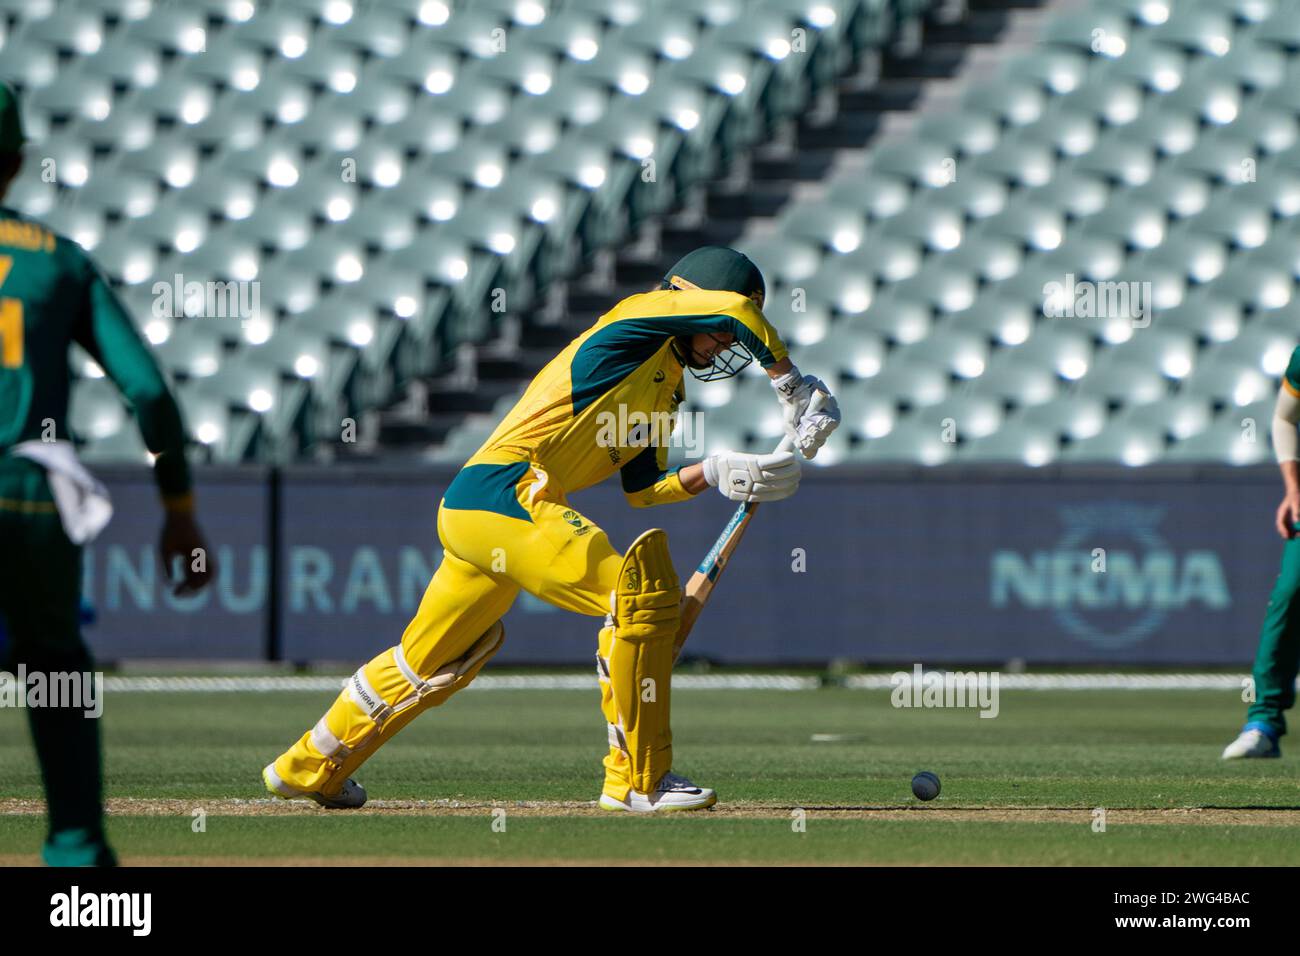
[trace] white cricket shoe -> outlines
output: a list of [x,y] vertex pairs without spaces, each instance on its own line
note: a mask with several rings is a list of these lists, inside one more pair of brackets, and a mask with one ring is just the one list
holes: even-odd
[[318,791],[311,792],[298,790],[285,783],[276,772],[273,763],[263,769],[263,781],[267,790],[273,795],[286,799],[310,799],[326,809],[359,809],[367,802],[367,794],[363,787],[349,778],[337,794],[327,795]]
[[1257,758],[1275,758],[1280,757],[1280,748],[1277,742],[1259,729],[1250,728],[1242,731],[1240,735],[1226,747],[1222,754],[1222,759]]
[[699,787],[686,778],[669,771],[663,775],[652,792],[645,794],[632,790],[624,802],[603,793],[599,800],[599,807],[605,810],[649,813],[703,809],[714,805],[717,801],[716,793],[711,789]]

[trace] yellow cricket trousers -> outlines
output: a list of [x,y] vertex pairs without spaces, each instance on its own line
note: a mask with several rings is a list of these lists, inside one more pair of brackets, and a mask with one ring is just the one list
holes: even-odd
[[[445,554],[398,646],[383,651],[355,673],[325,716],[274,762],[275,773],[292,789],[334,794],[369,756],[423,710],[440,704],[469,683],[500,646],[503,630],[497,625],[522,589],[560,608],[595,617],[611,616],[611,593],[618,590],[625,557],[615,550],[603,531],[567,505],[563,491],[536,463],[467,465],[452,482],[439,507],[436,526]],[[635,652],[616,652],[614,636],[638,629],[617,630],[611,617],[600,634],[597,652],[604,714],[610,729],[604,791],[621,801],[631,788],[646,792],[671,766],[670,700],[671,638],[660,640],[660,631],[676,631],[665,599],[652,630],[657,640],[643,643]],[[637,688],[656,687],[654,707],[638,707]],[[674,614],[680,592],[660,591],[670,596]]]

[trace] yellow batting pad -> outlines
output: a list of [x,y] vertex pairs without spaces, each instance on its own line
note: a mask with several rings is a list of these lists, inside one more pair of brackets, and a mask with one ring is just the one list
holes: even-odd
[[303,791],[337,792],[356,770],[375,750],[428,708],[438,706],[469,684],[504,642],[504,627],[499,621],[491,626],[461,658],[440,668],[430,678],[423,678],[410,667],[401,645],[382,652],[349,678],[346,686],[324,717],[275,763],[276,773],[289,785]]
[[643,533],[629,548],[620,567],[617,586],[610,596],[612,612],[601,632],[598,652],[602,694],[602,709],[609,724],[611,750],[606,759],[606,793],[622,801],[630,789],[649,793],[662,775],[671,769],[670,686],[674,639],[679,621],[681,591],[664,532],[657,529]]

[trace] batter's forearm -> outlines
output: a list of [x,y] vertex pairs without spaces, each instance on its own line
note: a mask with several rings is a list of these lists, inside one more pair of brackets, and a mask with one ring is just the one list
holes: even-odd
[[698,494],[709,486],[704,476],[703,462],[698,462],[681,468],[678,475],[685,490],[693,494]]

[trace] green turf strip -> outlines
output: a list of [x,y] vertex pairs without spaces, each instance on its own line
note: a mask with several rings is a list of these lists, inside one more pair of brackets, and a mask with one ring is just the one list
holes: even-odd
[[[505,832],[494,832],[488,811],[480,817],[400,818],[348,818],[337,814],[288,818],[208,817],[206,833],[191,833],[189,817],[116,817],[109,832],[126,859],[163,857],[176,862],[222,858],[259,863],[289,862],[294,858],[388,858],[398,863],[441,862],[543,863],[549,861],[788,863],[1026,865],[1295,865],[1300,863],[1300,843],[1293,828],[1265,826],[1139,825],[1110,826],[1105,833],[1094,833],[1088,824],[1049,823],[808,819],[805,833],[794,833],[791,821],[721,818],[705,814],[659,819],[629,818],[505,817]],[[0,854],[32,854],[43,832],[39,817],[11,818],[0,831]]]
[[[916,770],[931,769],[943,779],[938,807],[1300,807],[1299,746],[1284,737],[1282,760],[1223,762],[1218,754],[1239,728],[1245,707],[1233,692],[1003,692],[999,717],[982,720],[974,710],[895,710],[887,693],[830,689],[805,692],[738,691],[680,694],[673,700],[676,769],[717,790],[722,801],[759,801],[782,807],[915,805],[908,784]],[[890,862],[1294,862],[1298,812],[1278,815],[1283,827],[1131,824],[1098,835],[1072,824],[811,820],[808,835],[790,834],[788,821],[727,818],[648,822],[664,834],[633,853],[676,852],[741,860],[815,859]],[[605,732],[594,692],[511,691],[461,697],[424,715],[366,765],[359,776],[373,798],[481,801],[591,801],[599,792]],[[321,716],[328,694],[111,694],[104,715],[109,797],[204,799],[261,798],[259,769]],[[626,820],[516,818],[507,837],[514,857],[543,853],[566,859],[616,853]],[[209,821],[254,853],[323,854],[336,828],[357,825],[325,816]],[[0,710],[0,797],[38,798],[41,790],[22,714]],[[493,853],[488,826],[466,818],[365,819],[375,833],[445,833],[460,855]],[[117,819],[123,853],[191,853],[187,818],[172,846],[160,821]],[[6,817],[0,825],[0,852],[23,852],[40,821]],[[397,839],[377,853],[405,853]],[[813,742],[813,735],[834,735],[830,742]]]

